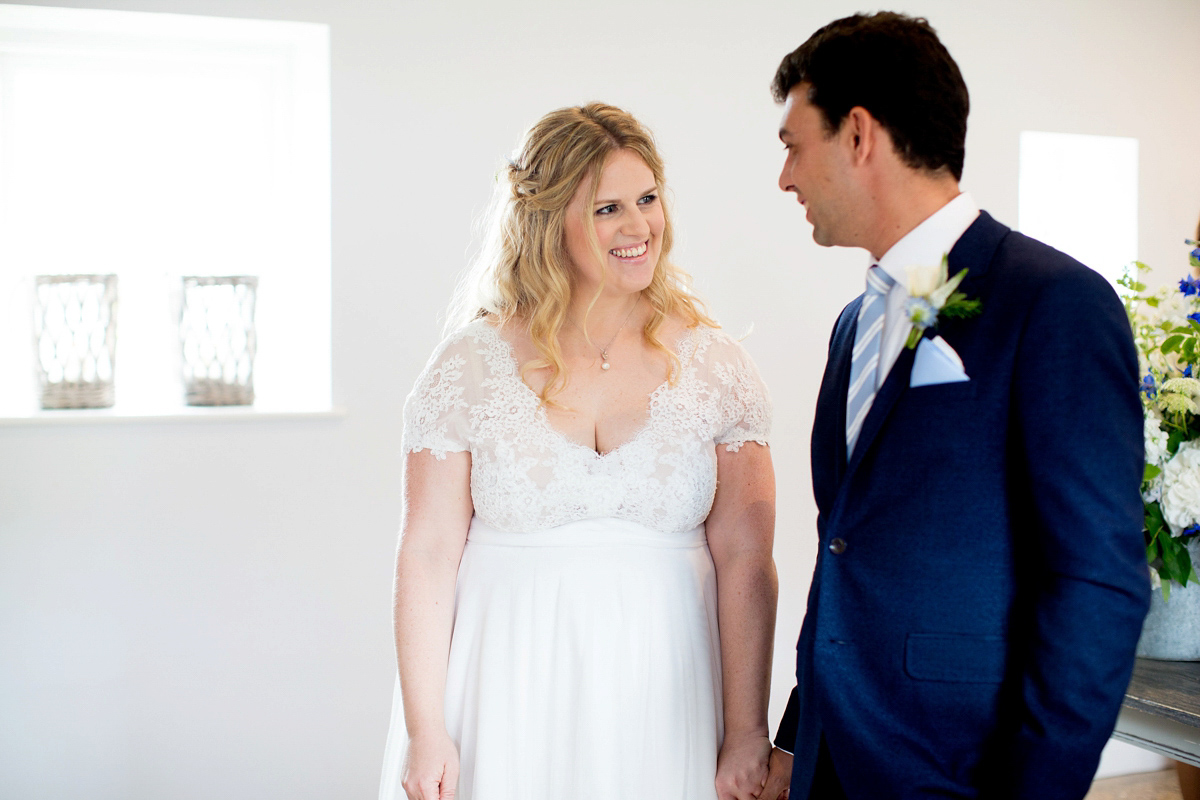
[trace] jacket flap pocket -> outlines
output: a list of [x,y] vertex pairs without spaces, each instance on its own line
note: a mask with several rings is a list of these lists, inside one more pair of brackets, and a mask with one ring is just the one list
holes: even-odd
[[910,677],[918,680],[975,683],[999,683],[1003,679],[1007,649],[1004,637],[988,635],[912,633],[907,636],[905,652],[905,670]]

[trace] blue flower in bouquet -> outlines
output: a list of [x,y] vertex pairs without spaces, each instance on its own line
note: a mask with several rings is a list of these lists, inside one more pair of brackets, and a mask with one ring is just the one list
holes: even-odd
[[[1171,587],[1187,586],[1197,580],[1197,568],[1188,555],[1188,544],[1200,541],[1200,277],[1189,274],[1178,281],[1178,295],[1166,288],[1147,293],[1145,284],[1138,280],[1136,272],[1150,269],[1137,261],[1120,284],[1130,291],[1124,302],[1140,353],[1142,366],[1138,389],[1143,401],[1145,469],[1141,489],[1144,506],[1143,532],[1153,585],[1161,589],[1164,600],[1169,600]],[[1200,241],[1188,240],[1188,261],[1200,273]]]

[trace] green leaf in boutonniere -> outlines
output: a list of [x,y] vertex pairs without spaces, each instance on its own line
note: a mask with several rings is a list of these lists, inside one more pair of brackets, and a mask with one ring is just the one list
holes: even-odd
[[948,278],[948,254],[944,254],[938,267],[912,266],[907,268],[909,298],[906,302],[905,311],[912,326],[906,344],[907,349],[914,349],[927,328],[935,328],[940,317],[963,319],[973,317],[981,313],[982,305],[980,299],[971,299],[956,290],[969,271],[964,268],[952,278]]
[[952,294],[946,304],[940,311],[940,315],[949,318],[958,318],[962,319],[974,317],[982,311],[982,302],[978,299],[968,299],[965,294],[956,292]]

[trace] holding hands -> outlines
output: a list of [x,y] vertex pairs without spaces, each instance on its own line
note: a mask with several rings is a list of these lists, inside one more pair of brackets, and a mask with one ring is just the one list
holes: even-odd
[[769,738],[763,733],[727,734],[718,757],[716,779],[716,787],[719,800],[758,800],[768,779],[768,762],[772,749]]
[[719,800],[788,800],[793,758],[791,754],[771,745],[769,738],[760,734],[726,736],[718,758],[716,785]]
[[793,756],[789,753],[776,747],[772,747],[769,760],[769,770],[765,786],[759,796],[759,800],[788,800],[793,761]]
[[453,800],[456,794],[459,771],[459,758],[457,750],[449,735],[444,732],[440,734],[415,736],[411,739],[403,772],[402,785],[409,800]]

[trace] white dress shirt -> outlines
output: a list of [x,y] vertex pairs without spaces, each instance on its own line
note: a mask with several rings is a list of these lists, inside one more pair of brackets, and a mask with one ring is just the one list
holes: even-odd
[[938,264],[979,215],[980,209],[971,196],[964,191],[922,222],[898,241],[876,262],[895,282],[887,296],[883,331],[880,346],[880,360],[876,380],[876,390],[881,387],[904,347],[911,329],[905,310],[905,303],[909,296],[907,289],[907,267],[912,266],[925,266]]

